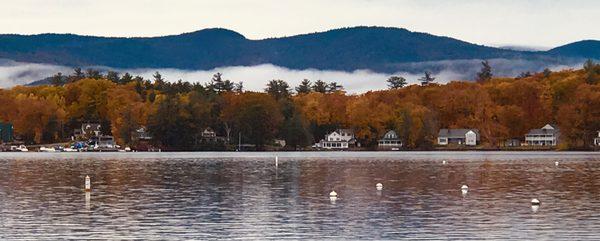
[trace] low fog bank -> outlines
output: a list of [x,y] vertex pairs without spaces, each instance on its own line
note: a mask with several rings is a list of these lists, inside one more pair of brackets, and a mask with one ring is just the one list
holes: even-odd
[[[304,78],[312,81],[321,80],[328,82],[336,82],[344,86],[345,90],[350,93],[361,93],[371,90],[378,90],[387,88],[385,80],[394,74],[406,78],[409,84],[417,84],[424,70],[433,72],[437,83],[445,83],[455,80],[473,80],[475,75],[481,69],[481,60],[453,60],[451,61],[438,61],[400,64],[394,65],[398,69],[406,70],[392,74],[374,72],[367,70],[357,70],[352,72],[310,69],[302,70],[294,70],[269,64],[253,66],[245,66],[223,67],[210,70],[202,70],[194,71],[175,69],[112,69],[121,73],[129,72],[133,75],[139,75],[147,79],[152,79],[152,75],[158,70],[167,81],[183,80],[195,83],[207,83],[212,78],[213,74],[219,72],[223,74],[223,78],[236,82],[243,81],[245,90],[262,91],[269,80],[280,79],[287,81],[292,87],[298,85]],[[58,72],[68,75],[72,73],[71,67],[42,64],[22,63],[9,60],[0,60],[0,87],[4,88],[26,84],[49,77]],[[570,68],[581,68],[583,60],[564,60],[560,61],[493,59],[489,60],[495,76],[501,76],[514,77],[525,71],[539,72],[547,67],[553,70],[558,70]],[[104,67],[91,67],[105,71],[111,68]]]
[[17,62],[10,60],[0,59],[0,88],[9,88],[18,85],[23,85],[42,79],[46,78],[55,74],[58,72],[68,73],[72,72],[72,68],[68,67],[45,64],[27,63]]
[[[303,79],[308,79],[312,81],[321,80],[328,82],[336,82],[344,86],[345,90],[350,93],[362,93],[371,90],[379,90],[387,88],[387,84],[386,79],[393,75],[403,76],[411,84],[417,83],[422,74],[414,74],[403,72],[392,74],[378,73],[367,70],[358,70],[351,72],[309,69],[303,70],[294,70],[268,64],[248,67],[242,66],[217,68],[212,70],[204,71],[184,71],[176,69],[162,69],[158,70],[164,78],[170,81],[176,81],[180,79],[191,82],[207,83],[212,78],[213,74],[218,72],[223,74],[223,78],[236,82],[243,81],[244,89],[255,91],[263,91],[268,80],[279,79],[284,80],[294,87],[300,84]],[[436,80],[443,83],[450,80],[461,79],[463,75],[450,71],[442,71],[436,74]],[[134,75],[139,75],[145,78],[151,78],[156,70],[128,70]]]

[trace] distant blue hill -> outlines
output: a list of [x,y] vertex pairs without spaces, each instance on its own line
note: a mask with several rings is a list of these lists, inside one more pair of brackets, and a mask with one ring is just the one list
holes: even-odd
[[600,59],[600,41],[596,40],[582,40],[584,41],[579,41],[562,46],[554,48],[548,51],[549,53],[562,56],[575,57],[595,59]]
[[304,69],[311,68],[349,71],[359,69],[367,69],[383,72],[392,72],[406,70],[408,63],[447,60],[492,59],[516,59],[555,60],[561,58],[591,58],[600,59],[599,41],[581,41],[546,51],[519,51],[478,45],[451,38],[422,33],[414,32],[399,28],[369,27],[353,27],[288,37],[259,40],[250,40],[238,33],[225,29],[207,29],[178,35],[146,38],[118,38],[83,36],[68,34],[14,35],[10,34],[0,35],[0,58],[10,59],[23,62],[44,63],[72,66],[104,66],[116,68],[174,68],[196,70],[205,70],[223,66],[250,66],[268,63],[294,69]]

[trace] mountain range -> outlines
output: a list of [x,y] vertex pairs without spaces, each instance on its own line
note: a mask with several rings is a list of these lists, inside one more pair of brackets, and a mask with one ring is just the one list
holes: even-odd
[[485,59],[530,60],[552,64],[561,64],[567,61],[586,59],[600,59],[600,41],[594,40],[581,41],[554,48],[547,51],[520,51],[479,45],[452,38],[410,31],[402,28],[374,27],[353,27],[295,36],[257,40],[248,39],[236,32],[220,28],[208,29],[177,35],[157,37],[138,37],[130,38],[83,36],[70,34],[50,34],[26,35],[4,34],[0,35],[0,58],[22,62],[51,64],[74,67],[99,66],[124,69],[137,68],[173,68],[191,70],[206,70],[224,66],[253,66],[267,63],[292,69],[312,69],[349,71],[363,69],[387,73],[402,71],[420,71],[423,67],[415,67],[413,63],[429,63],[443,61],[464,61]]

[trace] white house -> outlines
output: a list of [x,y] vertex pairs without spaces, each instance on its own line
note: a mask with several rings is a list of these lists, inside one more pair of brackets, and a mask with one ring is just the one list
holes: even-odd
[[381,149],[391,149],[398,148],[402,146],[402,143],[397,134],[394,130],[389,130],[391,131],[386,132],[382,139],[381,138],[378,142],[378,147]]
[[594,140],[594,145],[596,146],[600,146],[600,131],[598,131],[597,134],[598,134],[596,138]]
[[314,146],[326,149],[346,149],[356,144],[356,139],[355,139],[353,131],[349,129],[338,129],[326,135],[324,139],[323,139],[318,143]]
[[558,143],[560,134],[560,130],[556,126],[551,124],[548,124],[540,129],[533,129],[528,132],[525,136],[525,141],[527,145],[532,146],[556,146]]
[[440,129],[438,135],[438,145],[444,145],[453,144],[471,146],[475,146],[480,142],[480,137],[479,130],[475,129]]

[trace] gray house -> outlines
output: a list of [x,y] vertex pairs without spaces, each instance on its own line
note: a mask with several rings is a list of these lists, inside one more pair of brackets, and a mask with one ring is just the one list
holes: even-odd
[[446,145],[453,144],[471,146],[476,146],[480,141],[480,137],[479,130],[475,129],[440,129],[438,135],[438,145]]
[[539,129],[533,129],[528,132],[525,137],[525,142],[530,146],[556,146],[558,143],[560,134],[560,130],[556,126],[551,124],[548,124],[543,127]]

